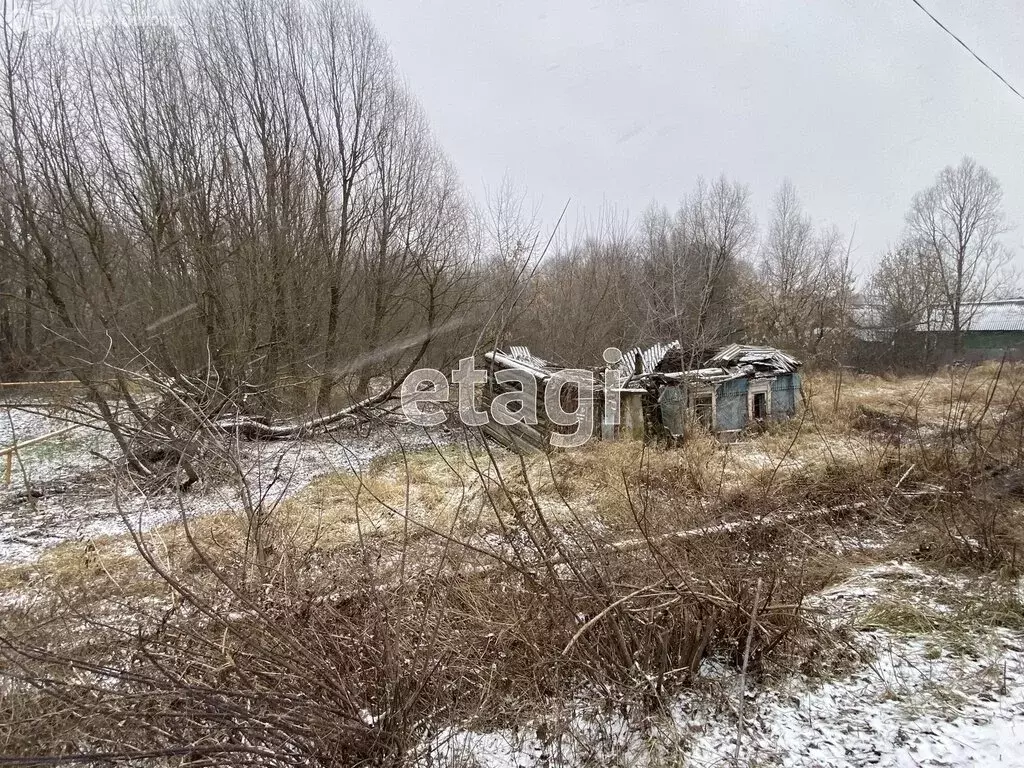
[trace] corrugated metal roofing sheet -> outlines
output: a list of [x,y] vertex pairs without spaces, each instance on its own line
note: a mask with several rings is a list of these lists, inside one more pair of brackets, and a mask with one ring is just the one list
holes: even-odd
[[1024,331],[1024,299],[981,302],[962,307],[970,317],[967,327],[969,331]]
[[510,346],[509,351],[506,357],[519,361],[533,368],[542,369],[556,370],[559,368],[548,361],[533,355],[527,346]]
[[680,347],[680,343],[676,341],[660,342],[645,350],[641,347],[636,347],[624,353],[618,369],[628,376],[636,375],[636,359],[638,354],[640,355],[641,365],[640,375],[652,374],[669,352]]
[[801,365],[800,361],[788,354],[777,349],[769,347],[759,347],[736,344],[725,347],[707,362],[708,366],[728,367],[734,365],[746,364],[770,366],[786,372],[792,372]]
[[547,380],[555,371],[542,361],[534,358],[526,360],[497,351],[484,353],[483,358],[501,367],[523,371],[530,374],[539,380]]
[[715,367],[689,370],[689,371],[661,374],[666,379],[677,381],[695,380],[702,382],[716,384],[746,376],[754,372],[752,367],[748,365],[731,368]]
[[[1024,331],[1024,298],[1017,299],[996,300],[981,302],[966,302],[961,305],[961,316],[964,320],[963,325],[965,332],[1007,332]],[[916,326],[917,331],[951,331],[952,321],[948,308],[933,308],[930,320],[923,321]]]
[[[484,353],[484,359],[500,367],[522,371],[531,375],[538,381],[543,382],[548,380],[555,374],[566,369],[530,354],[526,347],[510,347],[510,352],[506,353],[496,350]],[[591,371],[580,371],[583,375],[582,386],[596,390],[600,389],[601,383]],[[513,349],[517,350],[517,354],[512,354]]]

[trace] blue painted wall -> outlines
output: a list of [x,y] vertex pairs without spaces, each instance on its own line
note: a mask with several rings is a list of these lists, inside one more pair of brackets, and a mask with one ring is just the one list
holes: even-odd
[[[748,403],[747,398],[749,379],[741,378],[724,382],[717,388],[716,403],[716,431],[742,430],[748,426]],[[778,375],[771,384],[772,418],[786,418],[795,415],[799,401],[800,381],[798,373]],[[686,407],[687,397],[685,385],[664,387],[660,397],[663,422],[672,434],[684,434],[686,425]]]
[[721,430],[736,430],[743,429],[747,423],[747,402],[748,380],[742,378],[727,381],[719,386],[716,399],[717,410],[716,429]]
[[778,376],[771,384],[772,416],[778,418],[795,415],[796,410],[800,384],[798,373]]

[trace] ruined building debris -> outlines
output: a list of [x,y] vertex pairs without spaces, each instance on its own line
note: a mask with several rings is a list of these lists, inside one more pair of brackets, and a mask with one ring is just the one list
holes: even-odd
[[[678,440],[698,429],[729,438],[752,425],[795,415],[800,391],[799,360],[778,349],[737,344],[693,353],[674,340],[628,350],[619,362],[607,368],[572,369],[572,383],[559,382],[559,399],[565,412],[576,412],[582,396],[592,403],[590,437],[603,440],[669,438]],[[491,422],[483,427],[486,434],[508,446],[527,453],[549,449],[551,433],[570,431],[565,425],[553,422],[545,410],[545,392],[553,380],[569,370],[539,357],[524,346],[510,346],[507,351],[495,350],[484,354],[489,373],[483,404],[487,408],[497,399],[505,401],[521,398],[526,377],[535,382],[527,408],[529,418],[507,424]],[[605,414],[617,407],[618,419],[605,419]]]

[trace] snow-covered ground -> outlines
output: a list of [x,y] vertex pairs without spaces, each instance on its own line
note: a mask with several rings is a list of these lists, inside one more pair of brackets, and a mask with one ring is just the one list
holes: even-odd
[[[1024,632],[992,626],[981,617],[973,622],[970,613],[952,620],[944,618],[987,596],[969,594],[969,582],[962,577],[923,571],[915,566],[895,563],[869,568],[818,596],[814,602],[829,624],[857,629],[849,648],[862,659],[850,674],[823,681],[812,676],[798,675],[757,694],[744,753],[751,764],[794,766],[1024,766]],[[941,618],[934,627],[923,631],[912,623],[904,629],[872,626],[870,613],[881,605],[910,610],[909,617],[932,616]],[[694,746],[693,764],[712,765],[722,758],[721,734],[710,731]],[[965,602],[951,607],[948,597],[959,594]]]
[[[913,564],[891,562],[864,568],[809,600],[807,607],[845,642],[828,658],[844,662],[748,682],[744,692],[734,668],[707,662],[699,685],[644,728],[613,715],[595,702],[582,704],[543,726],[541,739],[536,728],[478,731],[468,724],[448,729],[426,745],[431,756],[420,765],[477,766],[481,768],[540,768],[587,765],[710,766],[886,766],[891,768],[993,766],[1024,766],[1024,624],[1015,586],[982,577],[926,570]],[[145,529],[180,517],[222,511],[238,505],[237,495],[228,483],[211,483],[184,494],[148,494],[121,486],[116,496],[104,456],[115,455],[108,438],[101,432],[82,429],[25,451],[10,489],[0,489],[0,562],[32,560],[47,545],[125,532],[126,520]],[[325,473],[365,468],[374,457],[450,441],[451,433],[396,425],[361,434],[353,430],[301,441],[245,444],[241,456],[249,483],[273,502],[297,492]],[[18,410],[0,411],[0,447],[63,427],[59,420]],[[1003,621],[997,611],[971,613],[972,604],[1009,598],[1010,611]],[[737,750],[741,698],[745,725]],[[25,494],[27,487],[49,492],[37,498]],[[851,543],[863,552],[877,544]]]
[[967,621],[915,632],[871,626],[867,618],[880,605],[894,603],[942,617],[955,610],[941,597],[963,592],[966,582],[897,563],[869,568],[814,598],[812,607],[821,610],[823,622],[848,628],[851,669],[841,674],[808,672],[748,685],[745,697],[744,735],[737,753],[739,678],[722,667],[708,664],[703,683],[691,695],[679,700],[668,715],[642,730],[615,717],[577,713],[563,720],[563,738],[541,742],[533,732],[448,730],[433,742],[432,758],[484,768],[539,768],[543,766],[604,764],[660,766],[778,766],[810,768],[825,766],[954,767],[981,766],[1024,766],[1024,632]]
[[[127,520],[133,528],[149,529],[185,515],[190,517],[238,508],[239,500],[235,483],[211,482],[194,487],[187,493],[147,493],[122,485],[115,489],[107,459],[116,456],[116,448],[108,434],[84,426],[61,436],[25,449],[15,461],[10,488],[4,488],[0,477],[0,562],[22,562],[34,559],[42,548],[70,540],[83,540],[127,532]],[[422,449],[452,441],[452,434],[443,429],[429,431],[407,424],[398,423],[361,431],[354,428],[298,441],[248,442],[240,447],[241,464],[252,492],[264,495],[265,503],[273,504],[303,489],[318,477],[339,471],[364,469],[374,458],[403,450]],[[0,409],[0,448],[67,427],[58,414],[50,416],[13,408]]]

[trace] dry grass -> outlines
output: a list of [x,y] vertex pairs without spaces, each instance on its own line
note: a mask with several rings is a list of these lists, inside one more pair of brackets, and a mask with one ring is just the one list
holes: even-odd
[[[362,474],[339,473],[317,481],[274,511],[273,528],[280,554],[299,561],[311,552],[334,553],[367,545],[449,538],[490,549],[519,515],[540,516],[549,524],[604,540],[637,533],[640,528],[653,535],[748,516],[751,512],[891,497],[894,487],[912,488],[948,470],[940,461],[943,444],[935,438],[958,412],[964,420],[987,405],[991,424],[1013,408],[1024,374],[1016,367],[987,366],[907,379],[844,375],[838,407],[834,407],[835,378],[813,374],[805,380],[806,405],[799,417],[727,445],[705,435],[674,450],[655,449],[631,442],[593,444],[577,451],[527,458],[454,447],[377,460]],[[68,543],[45,552],[35,565],[0,567],[0,587],[17,588],[41,574],[61,589],[73,583],[101,593],[105,584],[140,582],[150,570],[123,536],[82,543]],[[189,534],[215,560],[231,560],[246,530],[241,518],[226,513],[191,522]],[[171,573],[188,566],[194,547],[179,522],[146,534],[149,550]],[[962,393],[964,400],[951,407],[949,393]],[[963,531],[959,538],[971,546],[971,534]]]
[[[0,737],[7,750],[24,755],[41,740],[49,751],[97,749],[118,734],[121,744],[170,750],[204,732],[217,739],[216,764],[244,761],[231,734],[244,733],[245,743],[276,751],[291,744],[294,765],[404,764],[438,719],[489,724],[513,722],[541,714],[550,698],[567,700],[581,690],[598,690],[627,706],[661,707],[698,672],[708,654],[725,654],[738,665],[745,656],[743,639],[753,630],[753,669],[799,641],[801,595],[821,585],[805,571],[788,569],[766,553],[789,548],[770,534],[748,537],[746,557],[737,559],[736,543],[724,536],[612,551],[576,533],[577,516],[548,517],[540,499],[579,498],[565,478],[580,474],[545,462],[526,466],[513,456],[483,467],[476,456],[448,456],[400,462],[408,482],[395,483],[396,463],[383,461],[362,479],[327,480],[282,513],[276,524],[270,577],[255,582],[237,547],[238,523],[221,516],[194,526],[190,542],[176,525],[146,537],[164,595],[138,591],[129,560],[115,554],[116,539],[95,548],[100,565],[76,563],[74,548],[51,552],[47,564],[61,575],[44,587],[54,600],[9,611],[5,631],[17,635],[4,654],[10,664],[56,681],[56,699],[27,693],[0,701],[20,714]],[[441,534],[401,535],[396,505],[423,501],[410,489],[417,484],[437,485],[438,462],[466,472],[458,482],[448,480],[438,500],[455,491],[492,499],[486,536],[472,530],[462,546],[477,540],[493,549],[491,558],[458,547],[440,554],[433,548]],[[324,531],[378,514],[390,520],[368,537],[322,536],[312,540],[284,530]],[[87,728],[68,721],[59,702],[90,713]],[[323,505],[317,523],[301,519],[311,500]],[[90,670],[86,676],[66,674],[67,657]],[[428,519],[444,524],[436,498]],[[19,727],[27,710],[36,725],[30,731]],[[370,727],[365,711],[381,717],[382,727]],[[627,491],[631,482],[628,471],[618,480]],[[78,600],[64,592],[76,584]],[[484,541],[502,530],[502,541]]]
[[[941,428],[958,412],[976,416],[988,404],[996,408],[1004,408],[1019,401],[1020,391],[1024,383],[1024,365],[988,362],[970,367],[947,367],[927,375],[885,378],[873,375],[845,373],[840,380],[833,373],[812,373],[803,378],[804,399],[818,416],[820,422],[834,425],[842,431],[854,428],[863,409],[911,419],[922,427]],[[838,408],[834,400],[837,385],[840,393]]]
[[975,575],[938,568],[933,565],[926,569],[913,568],[879,577],[887,580],[884,597],[856,619],[855,626],[860,629],[883,629],[892,633],[915,635],[938,633],[967,642],[980,631],[999,627],[1024,632],[1024,607],[1016,580],[1003,579],[997,574]]
[[[0,569],[0,586],[10,595],[35,596],[6,611],[7,660],[60,681],[60,699],[98,714],[89,729],[68,730],[51,698],[18,699],[45,728],[0,732],[9,749],[23,752],[44,737],[47,749],[94,749],[110,736],[111,710],[153,739],[147,722],[159,722],[162,749],[211,732],[226,744],[292,745],[287,762],[298,764],[402,764],[439,724],[457,722],[481,726],[521,722],[587,690],[628,711],[663,706],[681,686],[690,685],[709,655],[741,663],[756,603],[751,668],[755,676],[768,666],[796,664],[824,640],[800,613],[803,598],[863,563],[899,552],[958,567],[965,564],[1014,574],[1020,529],[1015,487],[1021,442],[1014,431],[1022,371],[989,367],[906,380],[845,376],[838,401],[835,379],[810,375],[802,416],[727,445],[705,436],[668,451],[631,443],[598,443],[577,451],[527,458],[461,446],[376,460],[365,473],[326,476],[266,515],[263,562],[254,564],[244,517],[226,513],[150,531],[141,539],[143,558],[123,536],[56,547],[32,565]],[[878,606],[863,622],[894,631],[931,631],[951,616],[896,603]],[[957,608],[959,627],[978,621],[1021,627],[1020,601],[999,598]],[[132,659],[111,664],[85,689],[53,657],[56,649],[77,658]],[[755,520],[769,512],[767,523],[713,533],[722,521]],[[209,759],[218,764],[262,761],[227,750]],[[665,538],[674,531],[712,530],[705,536]],[[835,509],[824,514],[782,519],[779,514]],[[230,727],[214,714],[226,706],[233,713]],[[367,726],[367,712],[386,724]]]
[[[1016,367],[999,368],[990,365],[962,371],[956,369],[927,377],[893,380],[870,376],[844,375],[838,409],[834,407],[835,378],[816,374],[805,379],[806,404],[800,417],[728,445],[704,435],[675,450],[653,449],[634,442],[596,443],[577,451],[524,459],[503,453],[491,457],[481,450],[453,447],[376,460],[363,474],[339,473],[317,481],[274,511],[273,528],[281,550],[299,561],[311,551],[336,552],[367,544],[449,537],[485,546],[507,532],[507,521],[524,509],[528,517],[539,511],[549,523],[603,538],[635,534],[639,527],[652,534],[706,525],[766,510],[885,497],[911,468],[903,487],[910,487],[931,473],[921,465],[921,437],[937,434],[950,419],[949,392],[965,393],[963,411],[988,405],[994,416],[1011,405],[1024,376]],[[68,543],[45,552],[35,565],[0,567],[0,586],[17,587],[41,573],[61,588],[75,582],[101,593],[104,584],[137,581],[150,570],[123,536],[82,543]],[[227,513],[192,521],[189,533],[213,559],[230,559],[245,531],[241,518]],[[171,572],[188,566],[193,546],[177,522],[146,534],[152,554]]]

